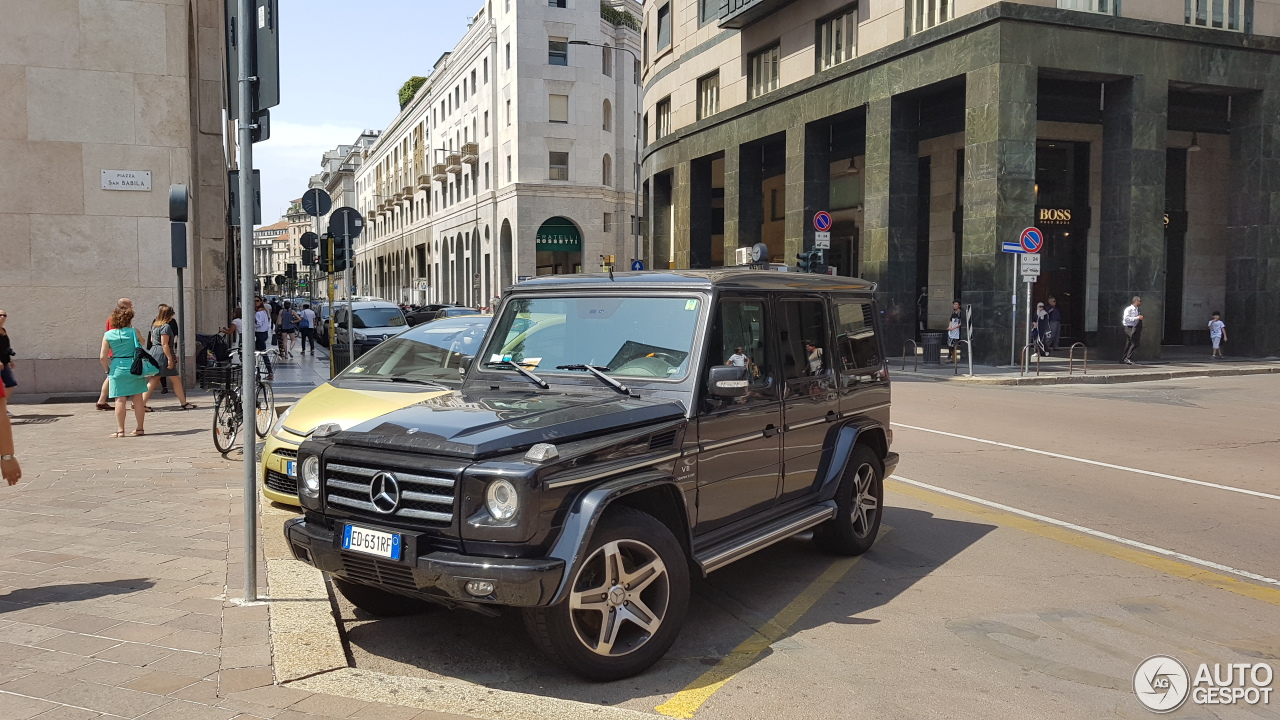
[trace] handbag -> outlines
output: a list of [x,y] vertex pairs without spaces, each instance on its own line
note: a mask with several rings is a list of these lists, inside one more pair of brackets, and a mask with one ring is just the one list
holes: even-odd
[[[160,369],[154,358],[149,353],[149,352],[138,344],[136,330],[132,335],[135,346],[134,356],[130,368],[130,374],[139,376],[155,375],[159,373]],[[147,372],[144,363],[144,357],[146,362],[151,364],[154,368],[154,372]]]

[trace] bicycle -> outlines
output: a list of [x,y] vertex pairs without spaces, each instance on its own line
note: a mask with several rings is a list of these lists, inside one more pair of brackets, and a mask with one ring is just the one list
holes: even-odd
[[[243,405],[240,401],[240,386],[242,374],[242,364],[232,361],[227,364],[206,367],[201,385],[215,392],[215,408],[213,424],[213,436],[215,448],[224,455],[232,449],[244,423]],[[255,369],[255,432],[260,439],[266,437],[275,418],[274,393],[271,385],[264,380],[263,364],[259,362]],[[267,353],[263,351],[254,353],[259,359]]]

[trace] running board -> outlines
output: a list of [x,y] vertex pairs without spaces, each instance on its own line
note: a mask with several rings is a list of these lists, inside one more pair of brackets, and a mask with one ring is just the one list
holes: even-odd
[[695,558],[705,574],[712,572],[761,549],[818,525],[833,517],[837,511],[833,500],[828,502],[803,508],[766,525],[744,538],[740,536],[728,539],[701,552],[695,554]]

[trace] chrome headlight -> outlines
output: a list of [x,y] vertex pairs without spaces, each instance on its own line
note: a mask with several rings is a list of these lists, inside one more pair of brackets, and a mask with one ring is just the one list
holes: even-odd
[[302,479],[301,490],[308,495],[315,497],[319,496],[320,482],[320,463],[318,457],[314,455],[308,455],[302,461],[300,474]]
[[366,335],[360,332],[356,331],[354,334],[354,339],[359,342],[363,342],[367,339]]
[[486,490],[486,506],[491,516],[497,521],[508,521],[516,515],[519,505],[518,495],[515,487],[510,481],[503,479],[497,479],[490,482]]
[[292,411],[295,405],[290,405],[277,419],[271,430],[271,434],[278,437],[281,432],[284,428],[284,423]]

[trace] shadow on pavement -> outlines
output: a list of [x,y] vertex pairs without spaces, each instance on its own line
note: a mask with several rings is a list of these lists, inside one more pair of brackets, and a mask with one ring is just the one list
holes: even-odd
[[[527,637],[520,612],[509,609],[495,619],[468,612],[440,610],[409,618],[375,619],[341,600],[341,623],[357,667],[400,676],[452,678],[500,689],[599,704],[622,705],[646,711],[687,687],[776,617],[795,599],[808,591],[840,558],[820,552],[806,534],[789,539],[718,571],[705,580],[694,579],[688,616],[679,639],[664,659],[639,677],[607,684],[584,682],[538,652]],[[751,664],[759,663],[774,654],[773,645],[811,630],[829,633],[857,633],[860,626],[877,623],[879,619],[863,616],[885,605],[994,530],[992,525],[943,519],[922,511],[890,507],[883,522],[893,528],[761,654]]]
[[156,584],[154,580],[143,578],[136,578],[105,582],[52,585],[30,588],[18,588],[0,596],[0,614],[38,606],[98,598],[107,596],[129,594],[150,589]]

